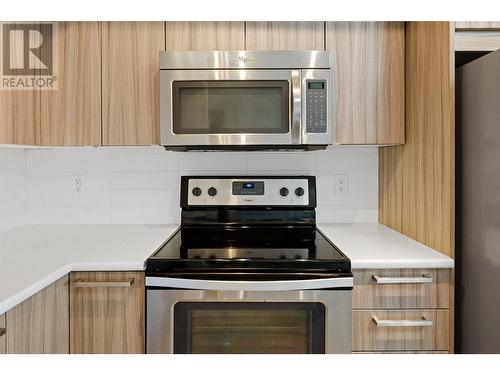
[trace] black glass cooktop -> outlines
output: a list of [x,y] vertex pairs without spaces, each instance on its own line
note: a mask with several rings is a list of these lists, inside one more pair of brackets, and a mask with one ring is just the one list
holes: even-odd
[[314,226],[241,226],[184,226],[175,233],[156,253],[147,260],[146,269],[147,274],[151,275],[168,273],[187,274],[195,272],[199,275],[203,273],[212,274],[220,272],[271,273],[296,273],[319,274],[324,273],[326,277],[334,273],[350,272],[350,260]]

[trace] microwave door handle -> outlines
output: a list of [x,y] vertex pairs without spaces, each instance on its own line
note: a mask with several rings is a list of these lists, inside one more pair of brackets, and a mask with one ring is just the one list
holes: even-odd
[[301,74],[300,70],[291,70],[291,101],[290,122],[291,144],[301,144],[301,119],[302,115],[301,82]]

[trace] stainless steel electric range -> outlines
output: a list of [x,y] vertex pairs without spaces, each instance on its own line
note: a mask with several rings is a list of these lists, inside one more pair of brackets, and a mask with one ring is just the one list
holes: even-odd
[[181,180],[181,226],[147,262],[146,270],[147,304],[147,332],[146,353],[351,353],[351,304],[353,280],[350,267],[350,260],[316,228],[315,216],[316,200],[315,178],[310,176],[256,176],[234,177],[183,176]]

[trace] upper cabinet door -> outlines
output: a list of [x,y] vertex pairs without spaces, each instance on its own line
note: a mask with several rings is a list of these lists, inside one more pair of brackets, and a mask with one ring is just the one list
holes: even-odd
[[326,49],[331,51],[337,116],[333,142],[344,144],[404,144],[404,132],[405,88],[404,84],[405,40],[404,22],[326,22]]
[[246,22],[246,50],[252,50],[324,50],[324,22]]
[[[40,141],[40,90],[36,88],[29,88],[25,89],[13,88],[9,90],[2,88],[0,91],[0,144],[37,145]],[[9,63],[16,68],[25,67],[33,61],[24,61],[24,44],[23,34],[15,33],[16,34],[3,35],[4,39],[9,37]],[[29,41],[29,45],[43,45],[39,35],[30,32]],[[20,76],[3,76],[4,79],[12,78],[15,79]],[[0,58],[4,59],[5,49],[0,52]],[[36,69],[31,71],[33,74],[29,77],[36,75]],[[5,26],[1,22],[0,27]],[[9,22],[10,25],[15,22]]]
[[100,27],[98,22],[62,22],[57,24],[57,35],[58,89],[41,91],[41,144],[47,146],[101,146],[101,50]]
[[159,52],[165,49],[165,24],[161,22],[103,22],[102,28],[102,117],[103,145],[142,145],[159,144]]
[[245,47],[245,41],[244,22],[166,22],[166,50],[175,51],[187,51],[191,50],[195,51],[226,50],[243,50]]
[[0,90],[0,144],[38,145],[40,138],[40,90],[35,89],[33,90]]

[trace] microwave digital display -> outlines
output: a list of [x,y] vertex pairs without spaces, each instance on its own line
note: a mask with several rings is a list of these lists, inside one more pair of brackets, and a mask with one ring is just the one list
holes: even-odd
[[320,82],[314,81],[316,82],[308,82],[308,88],[311,89],[324,89],[324,82]]

